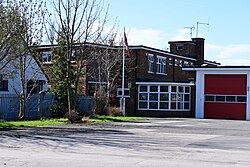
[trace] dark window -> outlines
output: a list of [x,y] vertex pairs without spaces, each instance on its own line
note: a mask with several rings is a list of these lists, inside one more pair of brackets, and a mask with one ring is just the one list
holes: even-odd
[[147,92],[147,86],[140,86],[140,92]]
[[160,101],[168,101],[169,99],[169,95],[167,94],[160,94]]
[[177,48],[177,50],[183,50],[184,48],[184,46],[182,45],[178,45]]
[[[124,90],[124,96],[130,96],[130,91],[128,90]],[[118,93],[119,96],[122,96],[122,90],[119,90]]]
[[205,97],[205,101],[215,101],[215,97],[214,96],[206,95]]
[[148,94],[146,93],[140,93],[139,96],[139,100],[148,100]]
[[179,88],[178,86],[179,92],[183,92],[183,87],[179,86]]
[[158,94],[156,93],[150,93],[149,98],[149,100],[153,100],[157,101],[158,99]]
[[189,94],[185,94],[184,101],[189,101],[190,99],[190,98]]
[[225,102],[225,96],[216,96],[216,101],[219,102]]
[[8,80],[3,80],[1,81],[0,82],[0,91],[8,91]]
[[236,97],[234,96],[226,96],[226,102],[235,102],[236,101]]
[[176,86],[172,86],[172,92],[176,92]]
[[27,82],[27,93],[30,94],[37,94],[44,89],[43,88],[44,81],[40,80],[36,81],[34,81],[31,80]]
[[158,86],[150,86],[150,92],[158,92]]
[[160,109],[168,109],[169,107],[169,106],[168,102],[160,102]]
[[139,102],[139,108],[147,108],[147,102]]
[[158,102],[149,102],[149,108],[152,109],[158,109]]
[[190,91],[190,87],[185,87],[185,93],[189,93]]
[[246,96],[237,96],[237,102],[246,102]]
[[168,92],[168,86],[160,86],[160,92]]

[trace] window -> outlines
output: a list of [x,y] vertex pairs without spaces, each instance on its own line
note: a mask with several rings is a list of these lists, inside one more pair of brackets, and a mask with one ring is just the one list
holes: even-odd
[[177,48],[175,49],[179,50],[183,50],[184,48],[184,46],[182,45],[177,45]]
[[179,62],[176,58],[175,60],[175,66],[178,66],[179,64]]
[[183,61],[181,59],[179,62],[179,66],[182,67],[182,65]]
[[191,96],[190,86],[186,86],[168,85],[139,85],[139,89],[138,96],[139,96],[138,103],[138,109],[150,110],[171,111],[188,111],[190,110],[190,106]]
[[41,91],[43,90],[43,86],[45,82],[46,81],[41,80],[33,81],[34,80],[29,80],[27,83],[27,94],[37,94]]
[[216,102],[231,103],[246,103],[246,99],[247,100],[245,95],[212,95],[206,94],[205,97],[205,102]]
[[42,55],[42,61],[44,64],[48,64],[52,63],[52,52],[43,52]]
[[76,50],[72,50],[71,59],[71,63],[75,63],[76,61]]
[[[130,96],[130,89],[128,88],[124,88],[124,97],[125,97],[129,98]],[[122,97],[122,88],[117,88],[117,97]]]
[[8,80],[3,80],[1,81],[0,82],[0,91],[8,91]]
[[148,73],[154,73],[153,65],[154,63],[154,55],[152,54],[147,54],[148,58]]
[[168,58],[168,61],[169,65],[172,65],[172,58]]
[[188,67],[189,66],[189,62],[185,61],[184,61],[183,65],[184,67]]
[[166,57],[157,56],[157,73],[160,74],[166,74]]

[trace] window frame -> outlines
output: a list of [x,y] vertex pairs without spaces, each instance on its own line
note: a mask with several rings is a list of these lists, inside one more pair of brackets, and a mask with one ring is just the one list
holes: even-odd
[[[230,95],[214,94],[205,94],[204,97],[204,102],[211,103],[211,102],[214,103],[237,103],[235,104],[240,103],[247,103],[247,95]],[[230,98],[234,97],[234,101],[230,100],[228,100],[228,97],[232,97]],[[214,98],[212,99],[214,100],[209,100],[208,97]],[[238,100],[241,98],[245,99],[243,100],[245,101]],[[220,100],[223,99],[225,100]]]
[[[138,85],[138,101],[137,99],[138,104],[137,109],[140,110],[150,110],[169,111],[190,111],[191,109],[191,86],[183,85],[145,85],[141,84],[143,85]],[[151,100],[150,98],[150,94],[157,94],[159,99],[155,100],[156,99]],[[157,103],[157,108],[150,108],[150,103]],[[150,87],[152,87],[153,86],[157,86],[157,91],[150,91]],[[166,86],[168,87],[167,92],[165,88],[164,90],[166,91],[161,91],[161,87],[165,87]],[[140,104],[142,103],[147,104],[145,108],[139,107],[141,106]],[[140,99],[141,94],[142,94],[148,98],[145,99]],[[146,91],[141,91],[141,87],[147,87]],[[167,108],[164,108],[162,104],[166,103]],[[164,94],[166,97],[166,99],[161,98]],[[182,91],[179,90],[179,88],[182,88]],[[175,87],[175,91],[173,91],[174,89]]]
[[172,57],[169,57],[168,59],[168,63],[171,67],[173,64],[172,59],[173,61]]
[[[124,88],[124,98],[130,98],[130,88]],[[116,97],[120,98],[123,96],[118,93],[121,92],[122,92],[122,88],[117,88],[117,96]],[[125,91],[128,91],[128,95],[125,94]]]
[[156,74],[165,75],[167,75],[167,70],[166,57],[161,56],[157,56],[157,60],[156,64],[157,68]]
[[8,80],[4,80],[0,81],[0,91],[9,91],[9,87],[8,84],[9,84]]
[[148,53],[147,52],[148,62],[148,73],[154,73],[154,54]]
[[[53,62],[53,58],[52,51],[44,51],[43,53],[42,51],[41,59],[43,64],[52,64]],[[49,58],[48,54],[49,56],[50,54],[50,60]],[[46,61],[43,60],[47,59],[46,60]],[[44,56],[45,55],[47,56]]]

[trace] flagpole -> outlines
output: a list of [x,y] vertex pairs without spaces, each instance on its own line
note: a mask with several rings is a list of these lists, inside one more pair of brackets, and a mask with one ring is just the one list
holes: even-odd
[[[121,107],[123,115],[124,117],[125,115],[125,103],[124,92],[125,78],[125,39],[123,39],[123,59],[122,63],[123,61],[122,66],[122,91],[121,106],[123,107]],[[125,26],[124,28],[124,34],[125,32]]]

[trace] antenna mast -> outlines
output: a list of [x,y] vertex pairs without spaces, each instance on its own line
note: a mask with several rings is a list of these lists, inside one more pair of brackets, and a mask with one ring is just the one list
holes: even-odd
[[193,28],[194,29],[196,28],[193,26],[191,27],[185,27],[183,28],[190,29],[190,38],[192,39]]
[[207,25],[209,28],[209,23],[207,23],[197,22],[196,37],[198,37],[198,30],[199,24],[203,25]]

